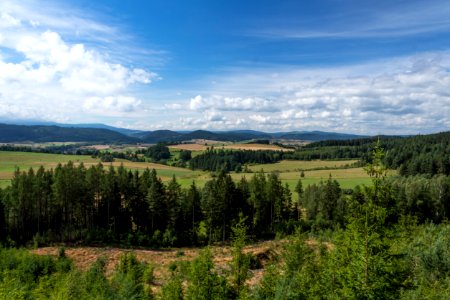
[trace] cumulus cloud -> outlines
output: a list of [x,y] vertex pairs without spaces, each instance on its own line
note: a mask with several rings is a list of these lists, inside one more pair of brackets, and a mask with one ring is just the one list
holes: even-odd
[[226,119],[221,113],[213,111],[209,111],[211,112],[207,112],[207,120],[211,122],[222,122],[226,120]]
[[[0,56],[0,117],[44,119],[55,121],[72,117],[78,113],[87,116],[121,116],[134,111],[143,103],[130,93],[130,86],[137,84],[149,84],[159,76],[142,68],[132,68],[117,62],[106,52],[89,44],[67,42],[61,34],[69,31],[68,21],[53,15],[46,15],[40,10],[33,12],[29,7],[8,1],[0,3],[0,7],[3,11],[0,15],[0,50],[7,50],[8,56]],[[116,30],[77,16],[70,20],[77,20],[77,27],[86,31],[85,39],[90,37],[88,33],[101,32],[108,37]],[[25,3],[34,3],[34,1],[25,1]],[[83,34],[77,31],[76,35]]]
[[190,100],[189,106],[191,110],[203,111],[212,109],[222,111],[261,111],[274,112],[280,110],[275,105],[273,101],[263,98],[257,97],[248,97],[244,98],[240,97],[227,97],[214,95],[207,98],[198,95]]
[[110,63],[98,52],[91,50],[86,50],[84,44],[79,44],[69,45],[63,41],[60,35],[55,32],[47,31],[38,36],[25,36],[20,39],[16,47],[16,51],[24,55],[27,59],[20,64],[25,67],[25,72],[32,73],[38,75],[33,78],[44,81],[57,80],[63,88],[71,92],[82,93],[90,93],[109,94],[114,93],[125,88],[129,85],[135,83],[150,83],[152,78],[157,75],[141,69],[130,69],[119,64]]
[[141,101],[133,97],[127,96],[108,96],[103,98],[99,97],[91,97],[85,100],[83,107],[87,112],[96,111],[101,113],[104,112],[133,112],[138,108],[141,103]]
[[[288,69],[247,70],[243,69],[214,79],[218,84],[209,90],[190,99],[187,104],[178,103],[179,107],[189,106],[192,119],[207,125],[211,112],[218,112],[227,120],[220,123],[210,121],[209,125],[216,129],[248,128],[272,131],[285,130],[328,130],[370,134],[386,133],[397,134],[402,133],[433,132],[450,129],[450,93],[447,88],[450,84],[450,53],[438,52],[391,59],[362,64],[334,68]],[[183,123],[183,128],[190,129],[200,124],[199,123]],[[276,73],[276,77],[269,75]]]

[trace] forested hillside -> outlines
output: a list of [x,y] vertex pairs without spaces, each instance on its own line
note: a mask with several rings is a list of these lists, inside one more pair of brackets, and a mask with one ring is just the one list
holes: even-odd
[[213,171],[227,171],[225,172],[235,171],[240,172],[245,164],[265,164],[277,162],[283,159],[283,152],[279,151],[268,151],[260,150],[256,151],[248,150],[222,150],[224,149],[216,150],[211,148],[201,154],[196,156],[189,161],[189,168]]
[[385,149],[386,153],[384,161],[388,168],[398,169],[401,175],[431,174],[429,175],[439,174],[450,175],[450,132],[443,132],[443,133],[424,135],[419,135],[411,137],[389,137],[383,136],[372,138],[357,139],[344,141],[336,140],[324,141],[308,144],[289,156],[296,159],[339,159],[360,158],[364,162],[369,162],[371,159],[371,150],[376,142],[379,138],[381,147]]
[[196,139],[211,140],[234,142],[259,139],[281,139],[290,140],[319,141],[329,139],[351,139],[361,137],[356,135],[327,132],[298,132],[268,133],[248,130],[244,130],[213,132],[204,130],[197,130],[189,132],[180,132],[168,130],[143,131],[118,128],[101,124],[63,124],[51,123],[43,125],[13,125],[0,123],[0,142],[59,142],[70,141],[93,142],[118,143],[135,143],[139,142],[150,143],[157,143],[164,142],[169,143],[194,140]]
[[70,128],[54,126],[36,126],[14,125],[0,124],[0,143],[17,142],[82,142],[115,143],[135,143],[139,141],[138,139],[130,137],[112,130],[99,128]]

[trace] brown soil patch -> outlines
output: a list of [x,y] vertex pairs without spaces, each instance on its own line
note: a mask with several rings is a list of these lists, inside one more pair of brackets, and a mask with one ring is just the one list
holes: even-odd
[[111,146],[107,145],[92,145],[85,148],[90,148],[98,150],[107,150],[111,148]]
[[[69,247],[65,249],[66,256],[72,259],[77,268],[84,271],[88,269],[98,258],[102,257],[106,259],[106,272],[107,276],[111,275],[116,267],[122,254],[128,252],[134,252],[138,259],[154,265],[155,285],[160,287],[169,278],[170,274],[168,268],[171,263],[178,261],[190,261],[196,258],[199,254],[200,248],[181,248],[161,250],[128,249],[105,247]],[[280,252],[282,242],[278,241],[265,241],[245,247],[244,252],[251,253],[257,257],[263,257],[260,263],[263,268],[270,260],[275,260]],[[230,268],[228,266],[232,259],[231,246],[212,246],[212,250],[216,267],[221,272]],[[249,285],[255,285],[259,283],[264,273],[264,268],[251,270],[252,277],[248,280]],[[31,252],[40,255],[48,255],[57,256],[59,247],[46,247],[33,250]],[[275,257],[266,258],[267,253]]]
[[192,139],[191,142],[202,145],[213,146],[217,147],[226,145],[231,144],[232,144],[232,142],[220,141],[215,140],[199,139]]
[[276,151],[291,152],[295,150],[291,149],[283,148],[281,147],[276,145],[256,144],[232,144],[234,145],[229,145],[222,148],[228,149],[245,150],[269,150]]
[[[186,169],[161,164],[145,162],[133,162],[124,160],[120,160],[112,163],[113,166],[118,167],[122,164],[123,164],[123,166],[127,168],[146,169],[146,168],[158,170],[169,170],[186,172]],[[104,163],[104,165],[109,165],[109,163]]]
[[0,179],[4,179],[3,180],[7,179],[11,179],[13,176],[13,172],[9,171],[0,171]]
[[196,151],[203,151],[207,149],[208,147],[204,145],[198,144],[180,144],[178,145],[173,145],[168,147],[170,148],[183,150]]

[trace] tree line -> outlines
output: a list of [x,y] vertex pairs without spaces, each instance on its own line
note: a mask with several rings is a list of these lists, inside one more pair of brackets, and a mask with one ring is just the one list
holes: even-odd
[[0,151],[22,152],[45,153],[52,154],[75,155],[86,155],[90,156],[94,158],[99,158],[103,162],[111,162],[115,159],[123,159],[135,162],[144,162],[145,158],[140,155],[139,151],[126,151],[122,152],[112,151],[102,151],[92,148],[87,147],[89,144],[74,144],[39,147],[22,146],[12,145],[7,144],[5,145],[0,145]]
[[240,172],[245,164],[265,164],[278,162],[285,157],[283,151],[261,150],[254,151],[252,150],[231,150],[208,148],[205,152],[194,157],[189,162],[189,167],[192,169],[196,169],[212,171],[220,171],[222,170],[226,172],[235,171]]
[[256,237],[273,236],[277,230],[298,216],[288,186],[282,184],[277,174],[268,174],[258,173],[248,180],[244,178],[236,184],[225,171],[207,182],[201,190],[193,183],[184,190],[174,177],[167,183],[163,183],[154,170],[146,170],[142,172],[126,170],[123,166],[106,168],[101,164],[86,168],[83,164],[75,165],[70,161],[66,166],[60,164],[54,169],[47,170],[42,167],[25,171],[16,170],[10,186],[0,191],[0,223],[3,237],[7,237],[19,244],[27,243],[33,239],[39,243],[64,242],[82,242],[89,243],[98,242],[153,246],[176,246],[201,244],[227,240],[230,236],[230,229],[241,213],[248,217],[249,233]]
[[379,139],[380,145],[386,152],[383,162],[386,166],[392,169],[398,169],[401,175],[410,176],[421,174],[434,175],[439,174],[450,175],[450,132],[442,132],[442,133],[426,135],[420,135],[409,137],[392,137],[382,136],[374,138],[369,138],[349,140],[340,140],[324,141],[312,143],[305,146],[293,153],[286,156],[288,158],[301,160],[322,159],[360,159],[363,164],[370,162],[372,158],[371,154],[375,141]]
[[[182,188],[175,178],[166,183],[162,182],[155,170],[146,170],[141,173],[120,167],[116,169],[112,167],[106,168],[101,164],[87,168],[69,163],[65,165],[59,165],[53,170],[46,170],[42,167],[37,170],[16,171],[10,187],[0,190],[0,235],[18,244],[33,242],[44,244],[55,242],[112,243],[158,247],[165,246],[189,246],[229,240],[232,226],[237,222],[240,213],[247,218],[248,234],[254,238],[265,238],[292,233],[299,225],[304,231],[346,227],[352,203],[364,203],[366,188],[357,186],[353,189],[342,189],[337,181],[330,177],[324,181],[304,187],[300,178],[295,188],[295,198],[287,184],[283,185],[277,173],[256,173],[250,178],[234,182],[228,173],[221,172],[201,189],[194,182],[187,188]],[[406,215],[412,216],[420,223],[432,222],[441,223],[448,219],[450,212],[450,176],[437,175],[431,178],[426,176],[394,177],[385,180],[390,184],[389,195],[384,195],[385,206],[390,212],[389,220],[394,223]]]

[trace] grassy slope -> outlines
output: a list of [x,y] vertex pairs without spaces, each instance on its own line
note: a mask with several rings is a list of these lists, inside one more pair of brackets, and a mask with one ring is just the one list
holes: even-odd
[[302,161],[284,160],[277,163],[269,164],[262,164],[254,165],[249,167],[253,172],[257,172],[261,170],[261,169],[267,172],[277,171],[282,172],[291,172],[304,170],[308,170],[320,168],[334,168],[343,166],[355,163],[358,160],[349,160],[327,161],[318,160],[306,161]]
[[[0,186],[6,186],[13,175],[14,170],[18,167],[22,170],[26,170],[31,167],[36,168],[42,165],[46,168],[52,168],[56,167],[58,163],[67,163],[68,161],[72,161],[77,164],[83,162],[86,167],[97,164],[101,161],[99,159],[95,159],[89,156],[69,155],[63,155],[42,153],[18,152],[0,151]],[[158,164],[151,163],[133,162],[118,159],[112,165],[117,167],[122,164],[127,168],[133,170],[144,170],[148,168],[157,170],[159,176],[164,180],[168,180],[174,175],[178,178],[182,178],[187,180],[194,179],[203,174],[201,171],[192,171],[188,169],[179,168]],[[103,163],[104,167],[108,167],[111,163]]]

